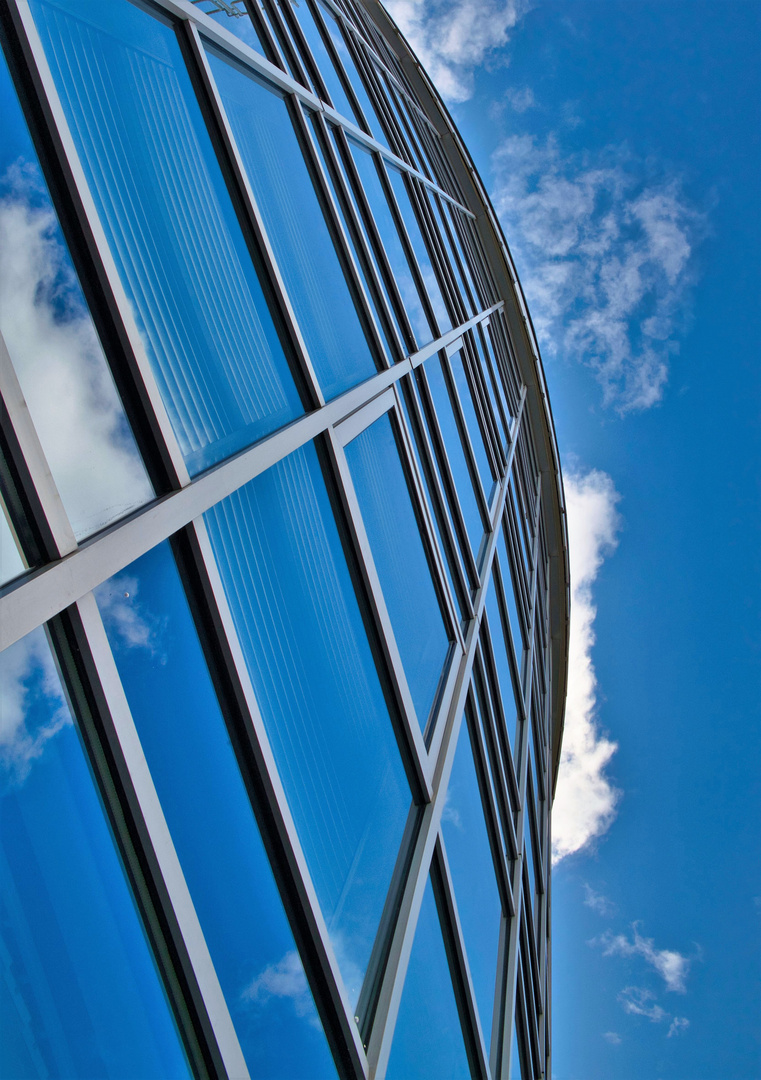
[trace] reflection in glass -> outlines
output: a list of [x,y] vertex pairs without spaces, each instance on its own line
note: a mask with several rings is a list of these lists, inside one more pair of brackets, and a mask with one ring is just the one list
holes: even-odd
[[494,872],[494,867],[467,725],[463,720],[441,823],[460,921],[485,1044],[488,1052],[490,1042],[496,987],[499,936],[502,910]]
[[72,133],[125,289],[132,305],[164,402],[191,474],[197,473],[293,419],[302,408],[234,210],[173,30],[130,3],[93,0],[33,0],[32,6]]
[[[510,428],[514,418],[506,397],[501,377],[498,370],[491,360],[487,361],[484,350],[484,336],[481,327],[475,329],[473,336],[476,343],[481,367],[484,374],[484,379],[491,402],[493,412],[499,428],[501,441],[506,454],[510,443]],[[495,398],[498,393],[499,401]],[[493,358],[490,351],[489,356]]]
[[38,628],[0,655],[0,692],[3,702],[0,736],[0,949],[3,977],[0,981],[0,1075],[6,1077],[181,1078],[191,1074],[64,695],[44,631]]
[[402,175],[396,168],[389,166],[387,171],[422,277],[438,323],[438,331],[441,335],[453,326],[422,235],[421,229]]
[[319,9],[342,65],[360,105],[370,132],[377,140],[386,145],[386,140],[381,128],[376,111],[365,88],[364,84],[340,27],[338,18],[324,5],[320,4]]
[[375,373],[376,369],[335,247],[283,99],[211,52],[209,59],[243,162],[319,382],[325,396],[329,399]]
[[310,444],[269,469],[206,514],[209,533],[251,680],[311,875],[352,1004],[357,1002],[408,816],[410,793],[315,449]]
[[336,111],[351,121],[357,124],[357,118],[322,37],[316,21],[309,6],[308,0],[292,5],[292,10],[300,26],[317,67]]
[[421,730],[425,730],[449,648],[449,641],[396,443],[390,417],[387,413],[346,446],[346,454],[371,550]]
[[350,142],[355,164],[395,281],[398,288],[419,347],[431,340],[433,336],[388,203],[376,169],[374,155],[354,142]]
[[96,590],[96,597],[133,717],[190,893],[252,1077],[335,1076],[334,1069],[210,678],[169,544],[163,543]]
[[517,756],[516,736],[517,726],[517,714],[511,670],[500,609],[496,592],[496,583],[492,574],[487,591],[485,603],[488,619],[488,627],[499,685],[500,695],[507,731],[514,760]]
[[0,499],[0,585],[4,584],[23,573],[26,568],[15,533],[10,524],[7,515],[5,504]]
[[0,55],[0,99],[3,103],[3,133],[0,149],[0,328],[56,486],[77,538],[84,538],[152,498],[153,493],[82,293],[52,205],[4,58]]
[[426,193],[434,213],[434,217],[440,237],[446,248],[448,259],[448,264],[456,279],[463,306],[468,317],[477,313],[478,307],[474,300],[475,292],[467,263],[462,267],[460,259],[454,249],[451,233],[451,223],[447,221],[440,197],[427,188]]
[[484,531],[483,522],[476,498],[472,480],[448,390],[444,378],[441,362],[437,357],[432,357],[425,365],[425,373],[436,413],[457,494],[474,557],[478,554]]
[[245,7],[245,0],[199,0],[198,8],[251,48],[265,57],[267,55],[257,32]]
[[390,1080],[467,1080],[471,1077],[448,964],[430,878],[426,885],[403,989],[386,1076]]
[[490,505],[496,489],[496,484],[488,457],[471,390],[464,367],[462,349],[450,357],[450,363],[462,411],[469,434],[474,456],[484,492]]
[[506,544],[507,516],[503,520],[503,525],[498,536],[498,562],[504,587],[504,593],[518,670],[522,675],[522,663],[524,647],[523,634],[517,606],[516,585],[513,571]]

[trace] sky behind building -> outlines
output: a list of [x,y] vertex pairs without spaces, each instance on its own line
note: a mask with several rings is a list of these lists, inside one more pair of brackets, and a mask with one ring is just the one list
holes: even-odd
[[761,933],[761,798],[759,792],[759,612],[761,608],[759,465],[761,238],[761,24],[756,3],[519,3],[393,1],[388,6],[443,92],[489,189],[516,262],[542,348],[565,471],[573,577],[572,659],[564,755],[554,817],[554,1073],[557,1080],[751,1080],[761,1075],[759,964]]

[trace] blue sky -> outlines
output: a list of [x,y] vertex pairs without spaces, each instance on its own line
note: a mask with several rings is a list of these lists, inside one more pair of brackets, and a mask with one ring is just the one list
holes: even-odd
[[388,6],[444,93],[503,222],[540,338],[564,465],[571,529],[574,594],[572,669],[564,763],[555,810],[554,933],[554,1074],[557,1080],[752,1080],[761,1076],[761,846],[759,616],[761,609],[760,416],[761,272],[761,7],[755,2],[535,2],[393,0]]

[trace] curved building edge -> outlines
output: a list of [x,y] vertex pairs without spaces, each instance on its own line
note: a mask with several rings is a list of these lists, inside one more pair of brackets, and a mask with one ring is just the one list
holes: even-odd
[[430,78],[391,16],[378,0],[362,0],[362,4],[402,64],[428,116],[441,137],[441,143],[465,196],[465,204],[475,216],[478,233],[491,269],[499,289],[526,392],[526,403],[542,481],[542,502],[546,525],[550,564],[550,636],[552,644],[552,706],[551,711],[552,795],[556,789],[564,726],[568,668],[570,613],[570,568],[567,523],[562,474],[551,406],[536,334],[510,251],[488,194],[451,116]]

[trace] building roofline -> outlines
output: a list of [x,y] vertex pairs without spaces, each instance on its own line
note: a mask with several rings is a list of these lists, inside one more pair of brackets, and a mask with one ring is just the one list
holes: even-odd
[[441,136],[442,145],[465,196],[465,204],[475,216],[476,227],[502,300],[522,378],[526,386],[526,401],[542,480],[541,493],[550,562],[550,633],[552,664],[551,709],[552,795],[555,793],[563,734],[568,671],[570,601],[570,569],[566,512],[562,474],[552,411],[536,334],[511,254],[489,196],[450,114],[420,62],[390,15],[377,0],[362,0],[363,5],[401,62],[429,118]]

